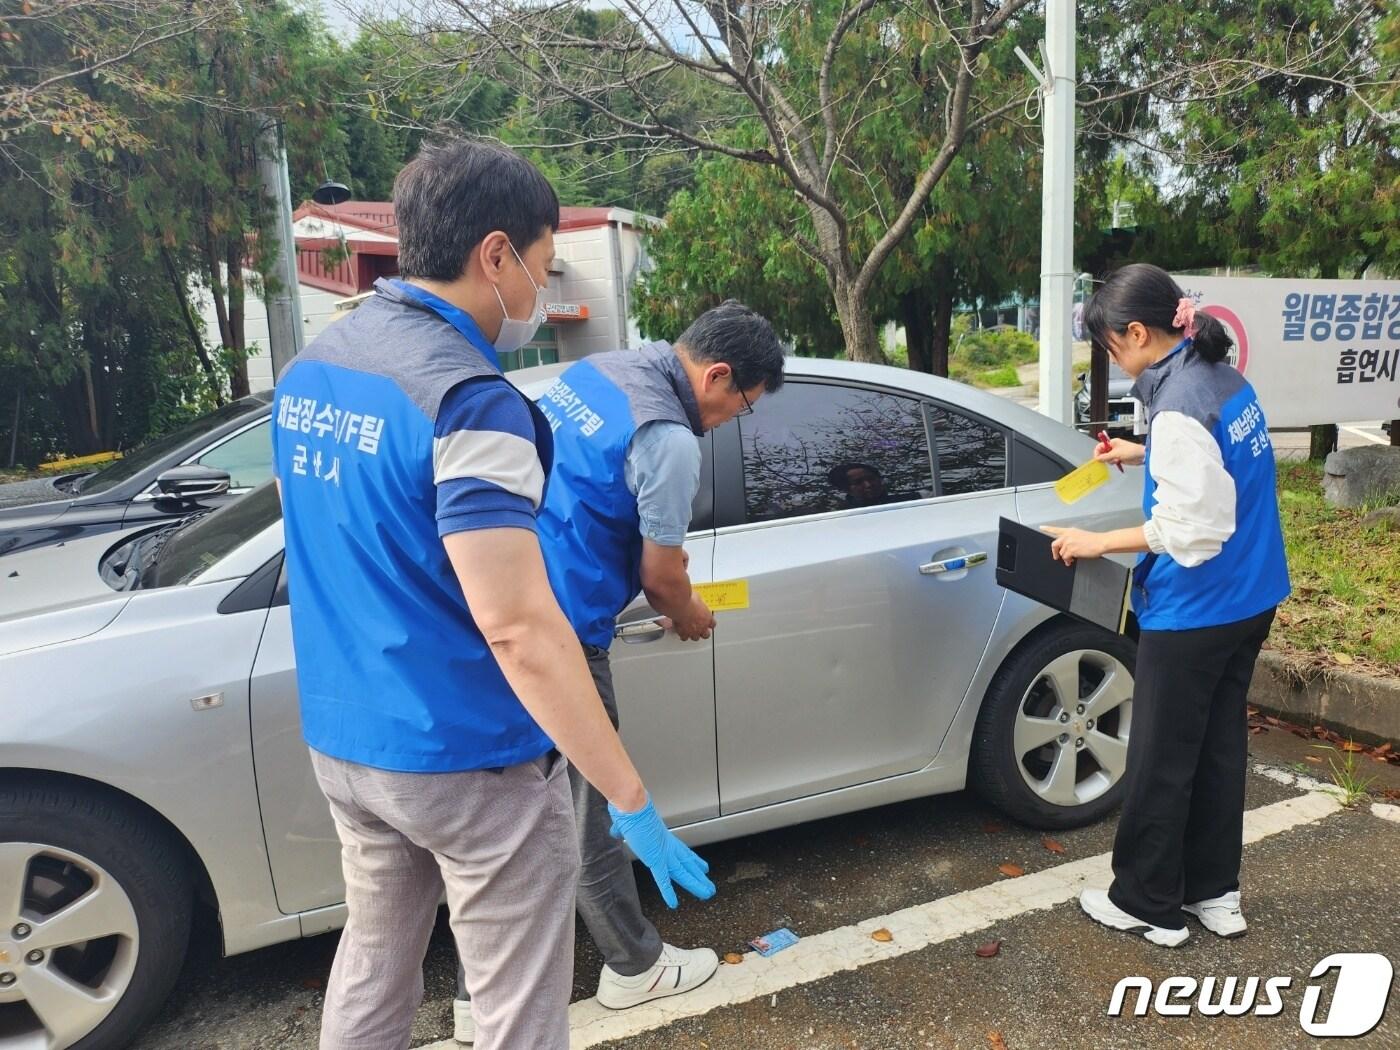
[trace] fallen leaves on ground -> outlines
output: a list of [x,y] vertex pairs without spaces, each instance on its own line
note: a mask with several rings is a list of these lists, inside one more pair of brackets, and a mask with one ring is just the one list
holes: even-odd
[[884,943],[893,941],[893,935],[887,928],[881,928],[872,932],[870,936],[873,940]]
[[1007,1045],[1003,1036],[999,1031],[992,1030],[988,1034],[988,1039],[990,1050],[1008,1050]]
[[997,821],[993,820],[986,820],[981,824],[981,829],[984,833],[991,834],[999,833],[1005,830],[1005,826]]
[[984,958],[991,958],[998,955],[1002,941],[999,938],[985,943],[978,947],[975,954],[979,957]]
[[1005,876],[1013,878],[1019,877],[1025,874],[1025,869],[1019,865],[1010,862],[1001,864],[998,868],[998,871]]
[[1055,839],[1047,836],[1042,838],[1042,844],[1046,850],[1056,854],[1064,854],[1066,850],[1065,846]]
[[729,952],[724,955],[723,960],[726,964],[733,965],[741,964],[744,960],[743,954],[734,952]]

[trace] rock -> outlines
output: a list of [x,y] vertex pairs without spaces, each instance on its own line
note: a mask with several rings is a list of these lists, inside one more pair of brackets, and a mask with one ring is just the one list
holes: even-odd
[[1389,531],[1400,531],[1400,506],[1378,509],[1366,515],[1362,520],[1362,526],[1367,527],[1381,526]]
[[1358,507],[1369,503],[1382,505],[1400,503],[1400,447],[1371,445],[1335,451],[1327,456],[1323,484],[1324,492],[1329,502],[1341,507]]

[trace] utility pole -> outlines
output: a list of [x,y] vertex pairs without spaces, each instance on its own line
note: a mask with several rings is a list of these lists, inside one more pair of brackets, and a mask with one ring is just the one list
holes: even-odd
[[290,187],[281,122],[265,117],[257,143],[258,169],[263,192],[275,203],[277,218],[270,233],[277,241],[276,261],[273,272],[274,281],[265,286],[264,293],[274,380],[303,347],[304,337],[292,222]]
[[1043,72],[1018,48],[1018,55],[1041,84],[1044,144],[1040,305],[1039,409],[1043,413],[1066,424],[1073,424],[1071,316],[1074,278],[1073,250],[1076,57],[1075,46],[1075,0],[1047,0],[1046,41],[1041,45]]

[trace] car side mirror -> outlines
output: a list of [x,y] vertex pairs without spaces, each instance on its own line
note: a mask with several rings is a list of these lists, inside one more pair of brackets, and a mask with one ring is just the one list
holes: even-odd
[[231,484],[231,476],[227,471],[195,464],[173,467],[161,473],[156,481],[159,492],[158,498],[175,499],[184,502],[190,502],[227,493]]

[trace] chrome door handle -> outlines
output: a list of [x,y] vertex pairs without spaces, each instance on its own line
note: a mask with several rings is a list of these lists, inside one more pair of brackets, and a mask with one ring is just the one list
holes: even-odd
[[989,557],[986,552],[975,552],[967,555],[926,563],[919,566],[919,573],[925,575],[934,575],[971,568],[986,563]]
[[655,641],[665,636],[666,628],[656,619],[652,619],[621,625],[615,628],[614,637],[628,644],[637,644]]

